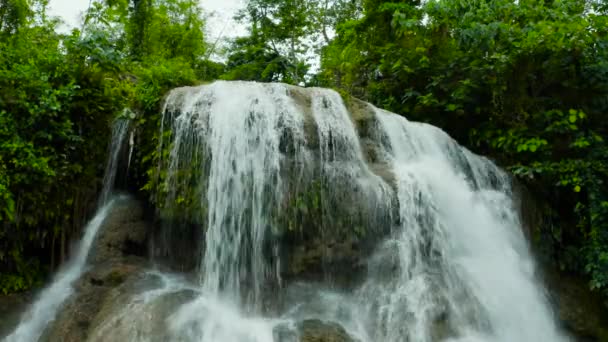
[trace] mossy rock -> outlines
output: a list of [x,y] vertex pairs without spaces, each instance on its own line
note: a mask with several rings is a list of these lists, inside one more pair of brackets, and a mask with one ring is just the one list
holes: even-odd
[[277,342],[354,342],[359,341],[352,338],[341,325],[333,322],[327,322],[316,319],[309,319],[292,324],[286,324],[275,327],[274,332],[274,341]]
[[338,324],[331,322],[324,322],[320,320],[306,320],[297,325],[299,326],[300,336],[299,342],[356,342],[346,331],[343,327]]

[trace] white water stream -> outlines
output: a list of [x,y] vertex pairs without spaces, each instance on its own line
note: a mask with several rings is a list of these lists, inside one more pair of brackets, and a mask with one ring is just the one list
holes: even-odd
[[509,177],[486,159],[473,155],[459,146],[441,130],[433,126],[410,122],[392,113],[376,110],[380,125],[390,143],[389,154],[397,181],[401,227],[392,238],[387,240],[372,260],[370,269],[383,268],[375,263],[394,263],[396,276],[386,279],[380,274],[372,275],[360,290],[361,305],[368,308],[370,327],[374,341],[434,341],[447,335],[446,341],[561,341],[565,340],[558,332],[544,294],[535,277],[533,264],[511,196]]
[[4,342],[33,342],[38,341],[48,324],[53,321],[62,305],[74,292],[73,284],[85,272],[87,257],[99,230],[116,200],[111,197],[116,171],[119,152],[127,132],[128,120],[118,120],[114,122],[111,141],[101,194],[99,200],[99,208],[93,217],[84,228],[84,235],[76,247],[72,256],[61,268],[53,278],[51,284],[40,292],[36,299],[23,315],[19,324],[13,333],[4,338]]

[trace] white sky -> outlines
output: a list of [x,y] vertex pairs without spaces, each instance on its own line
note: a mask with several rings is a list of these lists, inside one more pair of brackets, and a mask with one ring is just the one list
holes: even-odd
[[[207,18],[207,28],[209,41],[214,40],[220,35],[224,38],[233,37],[245,34],[244,28],[240,25],[236,24],[232,18],[237,10],[245,6],[245,0],[200,0],[201,5]],[[61,17],[66,23],[68,27],[62,27],[66,29],[81,25],[81,17],[83,12],[88,8],[89,0],[50,0],[49,7],[50,14]]]

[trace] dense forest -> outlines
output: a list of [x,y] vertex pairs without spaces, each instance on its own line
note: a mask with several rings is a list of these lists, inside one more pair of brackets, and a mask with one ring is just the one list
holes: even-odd
[[[413,0],[393,1],[371,0],[251,0],[235,19],[248,28],[248,35],[224,42],[205,39],[205,11],[196,0],[114,0],[92,1],[81,26],[66,34],[58,32],[59,19],[47,15],[48,0],[0,0],[0,265],[0,293],[22,292],[37,285],[63,260],[92,210],[101,180],[112,119],[130,115],[140,131],[158,135],[159,111],[164,95],[171,88],[216,80],[252,80],[334,88],[346,97],[353,96],[412,119],[439,126],[472,151],[487,156],[512,173],[539,204],[542,219],[531,235],[540,256],[563,271],[586,276],[591,289],[608,294],[608,107],[608,5],[601,0]],[[151,145],[139,147],[133,183],[146,193],[157,152]]]

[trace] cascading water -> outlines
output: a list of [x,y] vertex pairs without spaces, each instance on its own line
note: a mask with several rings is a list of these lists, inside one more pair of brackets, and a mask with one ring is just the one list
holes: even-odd
[[111,196],[116,171],[119,152],[127,132],[128,121],[119,119],[114,122],[112,136],[102,189],[96,214],[87,224],[84,229],[84,235],[77,247],[73,256],[58,272],[49,286],[40,292],[36,300],[24,314],[14,332],[7,336],[3,341],[8,342],[31,342],[38,341],[48,324],[55,319],[58,311],[62,305],[74,292],[73,284],[85,271],[87,257],[92,246],[99,229],[110,211],[115,201]]
[[[412,122],[354,99],[345,104],[337,92],[318,88],[306,89],[286,85],[239,82],[218,82],[208,85],[176,89],[169,94],[162,114],[155,202],[160,206],[160,217],[174,229],[196,226],[203,234],[197,280],[154,271],[118,291],[117,309],[100,312],[88,336],[88,341],[277,342],[299,342],[306,335],[305,329],[322,321],[342,337],[328,340],[372,342],[508,342],[567,341],[567,337],[561,335],[534,274],[535,268],[513,203],[509,176],[487,160],[472,154],[435,127]],[[340,283],[338,274],[346,272],[347,284]],[[107,165],[115,165],[114,153]]]
[[385,269],[384,263],[392,264],[396,270],[394,278],[372,273],[359,291],[360,305],[367,308],[371,330],[376,341],[505,341],[565,341],[558,332],[541,289],[536,284],[534,269],[511,197],[509,177],[486,159],[475,156],[460,147],[442,131],[432,126],[410,122],[392,113],[376,110],[381,130],[389,140],[388,157],[391,161],[396,179],[399,202],[400,225],[393,237],[386,241],[371,261],[370,269]]
[[100,208],[94,217],[85,227],[85,234],[74,256],[55,276],[51,284],[40,293],[37,299],[23,316],[19,325],[13,333],[5,338],[5,342],[19,342],[38,341],[47,325],[54,319],[59,309],[66,299],[67,299],[75,292],[71,284],[80,277],[84,270],[87,255],[96,234],[112,206],[113,202],[111,199],[108,203]]
[[[176,191],[187,189],[193,181],[195,191],[186,193],[194,203],[196,219],[206,225],[205,246],[201,264],[202,293],[197,300],[184,307],[173,316],[172,328],[180,338],[195,341],[264,341],[272,338],[272,329],[265,329],[254,320],[240,319],[239,309],[257,313],[260,307],[262,287],[266,282],[280,282],[276,267],[266,262],[265,245],[269,238],[272,213],[282,196],[282,180],[279,173],[282,156],[279,150],[282,130],[290,131],[295,136],[302,136],[303,122],[284,86],[216,83],[212,86],[199,89],[185,89],[172,93],[167,101],[166,115],[177,114],[167,119],[173,122],[172,130],[174,135],[166,181],[169,186],[168,207],[185,195]],[[202,169],[198,179],[184,181],[179,171],[197,164]],[[235,91],[240,95],[236,102],[231,98]]]
[[120,152],[124,144],[128,131],[130,120],[119,118],[113,122],[112,133],[108,153],[108,157],[104,174],[101,193],[99,197],[99,206],[102,206],[108,203],[114,187]]
[[[218,82],[204,87],[176,89],[168,96],[161,131],[170,126],[173,139],[161,142],[160,148],[170,146],[169,159],[161,162],[160,169],[165,169],[166,209],[174,214],[181,203],[206,232],[200,270],[201,294],[167,318],[173,341],[232,341],[236,342],[290,340],[277,335],[277,328],[293,329],[300,320],[316,318],[341,323],[353,337],[363,341],[563,341],[541,289],[536,284],[533,265],[511,198],[509,177],[489,161],[474,155],[459,146],[442,131],[432,126],[409,122],[403,118],[368,106],[372,117],[366,127],[379,147],[375,160],[387,164],[393,179],[377,176],[368,165],[371,158],[364,156],[357,131],[346,107],[337,93],[321,89],[303,89],[277,84],[233,83]],[[344,212],[355,218],[359,212],[375,213],[385,221],[351,219],[345,226],[352,228],[361,223],[369,231],[382,222],[392,226],[389,236],[369,259],[367,276],[362,285],[350,292],[338,291],[311,284],[295,290],[307,299],[293,299],[283,312],[268,314],[263,309],[263,291],[281,286],[281,260],[278,243],[281,230],[290,229],[275,219],[294,192],[313,183],[310,179],[318,179],[328,190],[320,200],[319,235],[339,224],[334,218],[343,207],[358,203],[354,210]],[[377,210],[395,205],[395,210]]]

